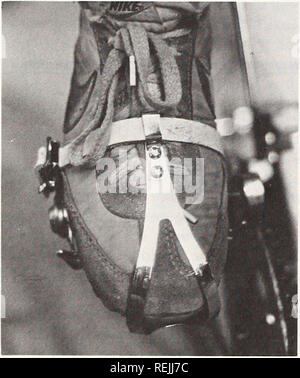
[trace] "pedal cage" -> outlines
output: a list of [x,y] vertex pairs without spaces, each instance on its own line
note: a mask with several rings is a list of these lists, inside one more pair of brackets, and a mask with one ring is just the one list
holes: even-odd
[[43,193],[47,198],[51,192],[55,192],[53,205],[48,210],[50,226],[54,233],[67,240],[71,250],[61,250],[57,251],[56,255],[63,260],[73,269],[77,270],[82,268],[83,266],[81,258],[77,250],[75,241],[71,227],[67,210],[64,205],[64,196],[62,171],[59,165],[59,143],[54,141],[49,136],[47,139],[47,151],[46,160],[42,167],[39,169],[40,181],[39,193]]

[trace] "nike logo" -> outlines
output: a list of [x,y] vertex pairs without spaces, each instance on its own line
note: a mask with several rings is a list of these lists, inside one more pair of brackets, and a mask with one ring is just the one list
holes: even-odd
[[115,15],[119,17],[125,18],[130,16],[141,12],[150,6],[151,6],[151,3],[147,4],[142,4],[142,2],[135,2],[137,1],[129,2],[118,2],[114,1],[110,3],[110,7],[109,9],[110,13]]

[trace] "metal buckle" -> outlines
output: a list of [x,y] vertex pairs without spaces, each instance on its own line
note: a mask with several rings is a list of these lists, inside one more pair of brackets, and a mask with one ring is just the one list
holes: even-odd
[[59,180],[59,175],[60,171],[59,164],[59,152],[60,142],[53,141],[51,137],[47,137],[46,156],[46,160],[42,167],[38,171],[40,178],[40,185],[38,191],[40,193],[44,193],[45,197],[49,197],[49,194],[56,191],[57,187],[57,183]]

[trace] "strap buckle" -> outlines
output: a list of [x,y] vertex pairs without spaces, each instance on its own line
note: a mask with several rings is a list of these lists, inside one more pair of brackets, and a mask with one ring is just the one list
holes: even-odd
[[50,192],[55,192],[57,189],[60,174],[59,161],[59,151],[60,143],[55,141],[50,137],[47,137],[46,154],[46,160],[44,164],[39,168],[38,172],[40,179],[40,185],[38,189],[38,193],[43,193],[46,198],[49,197]]

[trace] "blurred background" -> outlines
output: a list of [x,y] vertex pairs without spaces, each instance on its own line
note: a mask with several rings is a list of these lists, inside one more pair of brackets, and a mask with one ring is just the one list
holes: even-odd
[[[185,331],[174,334],[157,333],[147,337],[129,334],[123,318],[117,314],[109,312],[94,295],[83,271],[73,271],[55,256],[55,251],[65,243],[49,231],[47,208],[52,204],[37,194],[37,180],[33,171],[38,148],[45,143],[47,135],[60,140],[63,120],[73,66],[73,51],[78,32],[79,6],[74,2],[2,2],[2,238],[2,293],[5,297],[6,307],[6,316],[2,321],[2,354],[53,354],[74,355],[78,354],[115,355],[209,354],[204,345],[195,347],[195,336]],[[245,7],[251,40],[256,78],[255,103],[260,112],[267,112],[282,135],[296,135],[298,118],[298,3],[246,3]],[[229,54],[230,44],[237,43],[229,36],[226,43],[220,45],[215,58],[214,75],[219,86],[217,116],[221,118],[231,117],[233,108],[244,104],[242,99],[231,87],[231,82],[238,79],[237,72],[231,68],[225,69],[221,58]],[[292,147],[280,155],[279,168],[282,176],[289,215],[295,241],[297,229],[297,160],[296,143],[292,143]],[[222,18],[228,7],[228,3],[219,3],[213,11],[216,17]],[[223,34],[221,23],[213,32]]]

